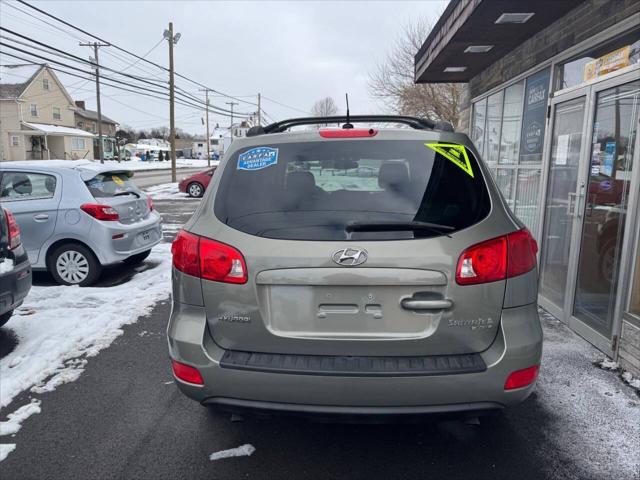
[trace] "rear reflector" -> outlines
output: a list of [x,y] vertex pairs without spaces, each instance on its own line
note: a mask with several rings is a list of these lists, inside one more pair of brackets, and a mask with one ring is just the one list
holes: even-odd
[[325,129],[319,131],[321,137],[326,138],[348,138],[369,137],[373,137],[378,133],[378,129],[357,129],[353,128],[351,129]]
[[10,250],[14,250],[21,245],[21,238],[19,225],[10,211],[3,209],[4,210],[8,225],[8,246]]
[[81,210],[93,217],[99,220],[110,221],[116,221],[119,219],[119,215],[117,211],[112,207],[107,205],[99,204],[84,204],[80,206]]
[[173,264],[176,269],[190,275],[209,280],[227,283],[243,284],[247,282],[247,272],[245,260],[241,252],[229,245],[210,239],[192,234],[181,230],[172,245]]
[[532,384],[536,380],[539,369],[539,366],[534,366],[512,372],[507,379],[504,386],[504,390],[510,390],[525,387]]
[[191,366],[172,360],[172,369],[175,376],[180,380],[189,383],[199,385],[204,385],[204,382],[200,373],[197,369]]
[[537,260],[536,256],[538,248],[535,240],[527,229],[524,228],[515,232],[474,245],[466,249],[459,258],[456,271],[456,282],[461,285],[479,284],[502,280],[528,272],[535,268]]

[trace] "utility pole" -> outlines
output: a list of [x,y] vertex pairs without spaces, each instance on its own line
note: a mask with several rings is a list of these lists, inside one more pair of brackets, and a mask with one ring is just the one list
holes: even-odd
[[258,93],[258,99],[257,103],[258,111],[258,116],[257,120],[258,126],[261,126],[262,121],[261,120],[261,93]]
[[233,141],[233,122],[234,118],[233,111],[234,105],[238,105],[238,103],[236,102],[230,101],[232,102],[224,102],[229,105],[230,105],[231,109],[231,115],[230,132],[230,136],[231,144]]
[[170,93],[169,97],[170,105],[170,133],[171,155],[171,174],[172,182],[176,182],[176,157],[175,134],[175,110],[174,75],[173,45],[177,43],[180,38],[181,34],[177,32],[174,36],[173,29],[173,23],[170,21],[168,30],[165,30],[163,36],[168,42],[169,46],[169,85]]
[[103,47],[110,46],[110,43],[93,42],[91,43],[79,43],[79,46],[89,46],[94,48],[94,56],[96,84],[97,109],[98,131],[98,149],[100,162],[104,164],[103,146],[102,123],[100,92],[100,79],[99,60],[98,51],[99,47]]
[[205,92],[205,105],[206,131],[207,153],[208,166],[210,167],[211,165],[210,139],[209,126],[209,96],[208,98],[209,88],[199,90]]

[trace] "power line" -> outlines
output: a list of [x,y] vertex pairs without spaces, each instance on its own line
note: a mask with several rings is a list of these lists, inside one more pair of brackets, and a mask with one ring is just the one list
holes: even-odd
[[284,107],[303,113],[311,116],[311,112],[300,109],[283,103],[263,95],[262,94],[262,98],[277,104]]
[[[105,40],[52,14],[30,4],[23,0],[18,0],[18,2],[34,10],[67,26],[74,29],[99,41],[110,43],[114,48],[163,70],[168,72],[170,70],[165,67],[140,56],[119,46]],[[214,92],[237,101],[254,105],[256,105],[256,103],[240,99],[224,93],[215,89],[209,87],[176,72],[175,75],[199,86],[199,87],[206,88]]]

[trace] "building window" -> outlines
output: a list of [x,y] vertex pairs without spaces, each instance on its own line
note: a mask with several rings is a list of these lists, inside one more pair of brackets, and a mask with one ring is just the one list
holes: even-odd
[[535,236],[538,227],[539,201],[541,182],[542,147],[544,139],[547,105],[549,93],[549,78],[550,70],[547,68],[527,78],[474,103],[470,136],[480,154],[488,165],[508,205]]
[[16,135],[12,135],[11,138],[11,145],[12,147],[16,147],[20,146],[20,136]]
[[61,118],[61,112],[59,107],[53,107],[52,112],[53,110],[53,119],[60,120]]
[[50,90],[49,83],[49,79],[45,78],[43,78],[42,81],[43,90],[47,90],[46,91]]
[[72,149],[77,150],[85,150],[86,148],[85,139],[81,137],[72,137]]
[[583,53],[559,66],[555,71],[554,90],[562,90],[589,81],[630,65],[640,63],[640,30],[636,29],[617,38],[605,44],[601,44],[594,48]]
[[212,139],[211,141],[210,139],[210,144],[213,145],[218,145],[219,143],[217,139]]
[[38,115],[38,109],[36,104],[31,104],[30,107],[30,113],[32,117],[37,117]]
[[77,121],[77,127],[80,129],[84,129],[84,123],[83,121],[79,121],[78,123]]

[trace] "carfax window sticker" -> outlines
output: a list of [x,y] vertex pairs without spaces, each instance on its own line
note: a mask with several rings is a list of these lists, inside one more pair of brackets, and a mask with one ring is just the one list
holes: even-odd
[[425,143],[425,145],[449,160],[473,178],[474,176],[470,161],[465,147],[459,144],[437,143]]
[[277,164],[278,157],[278,149],[269,147],[255,147],[239,155],[238,158],[237,169],[250,171],[262,169]]

